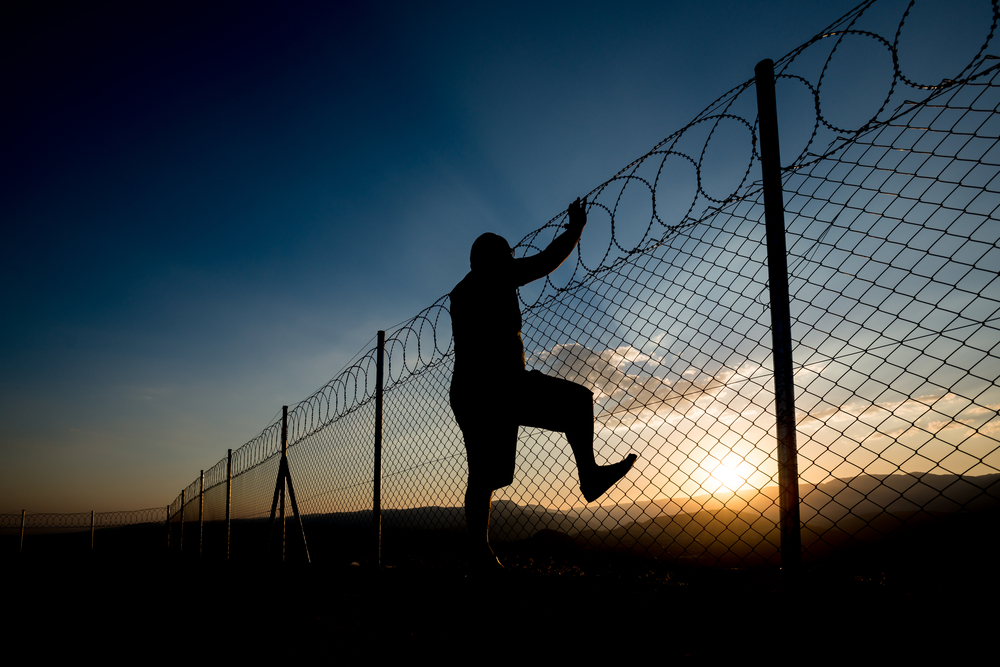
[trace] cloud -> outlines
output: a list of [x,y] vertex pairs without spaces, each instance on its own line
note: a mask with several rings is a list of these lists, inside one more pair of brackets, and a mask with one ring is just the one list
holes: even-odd
[[598,407],[598,418],[615,414],[630,413],[635,418],[641,413],[648,417],[655,414],[664,417],[671,413],[686,414],[696,407],[700,399],[717,395],[737,375],[744,375],[737,370],[723,369],[713,375],[691,366],[678,375],[663,365],[662,359],[645,354],[631,346],[596,351],[575,343],[554,347],[535,356],[532,361],[538,365],[549,368],[551,373],[588,387],[594,392]]
[[914,426],[933,435],[947,428],[961,427],[979,429],[996,416],[1000,405],[983,405],[969,404],[968,400],[951,393],[943,394],[912,396],[903,400],[874,402],[858,398],[838,406],[833,406],[824,403],[822,408],[812,410],[798,419],[797,428],[812,430],[826,424],[840,430],[847,427],[842,423],[861,421],[878,429],[881,435],[897,438]]
[[[753,420],[762,406],[760,399],[738,401],[742,409],[731,408],[743,382],[751,379],[761,390],[770,393],[770,371],[755,363],[734,369],[723,367],[714,370],[689,366],[678,374],[676,362],[668,368],[663,358],[649,355],[629,345],[613,349],[593,350],[579,344],[558,345],[533,356],[532,365],[590,388],[595,394],[598,420],[614,416],[621,420],[648,422],[655,418],[674,420],[685,416],[699,421],[705,417],[727,423],[737,416]],[[797,425],[806,435],[825,425],[842,432],[859,421],[875,431],[874,437],[899,438],[914,428],[931,435],[954,429],[975,430],[989,438],[998,425],[988,423],[997,416],[997,404],[977,405],[951,393],[912,396],[892,401],[872,401],[856,395],[838,406],[821,401],[805,414],[800,412]],[[822,375],[822,368],[814,366],[802,370]]]

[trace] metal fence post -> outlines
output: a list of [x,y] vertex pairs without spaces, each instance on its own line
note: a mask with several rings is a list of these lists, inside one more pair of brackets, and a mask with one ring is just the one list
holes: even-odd
[[170,512],[170,508],[169,504],[166,508],[166,545],[169,553],[171,538],[170,518],[171,518]]
[[92,553],[94,549],[95,518],[95,512],[93,509],[91,513],[90,538],[90,549]]
[[203,530],[204,508],[204,470],[201,470],[200,475],[199,502],[199,559],[202,555],[203,551]]
[[[284,404],[281,408],[281,458],[287,465],[288,461],[288,406]],[[285,561],[285,479],[279,472],[278,476],[281,477],[281,560]]]
[[374,469],[373,518],[375,537],[375,547],[374,556],[376,569],[380,567],[381,555],[381,502],[382,458],[383,414],[384,356],[385,331],[380,330],[378,333],[376,369],[377,373],[375,395],[376,421],[375,430]]
[[[280,498],[281,546],[282,544],[281,558],[285,562],[286,554],[285,508],[285,501],[286,483],[281,468],[279,472]],[[287,463],[287,416],[288,406],[283,406],[282,411],[282,422],[281,441],[282,463]]]
[[230,448],[227,455],[227,474],[226,497],[226,559],[229,560],[230,556],[230,539],[231,535],[230,531],[231,523],[231,495],[232,473],[232,449]]
[[775,397],[782,569],[792,572],[798,569],[801,557],[797,456],[789,297],[784,215],[773,62],[768,58],[756,64],[755,74],[761,146],[760,150],[766,226],[768,273],[771,307],[773,355],[775,382]]
[[25,525],[25,510],[22,508],[20,527],[19,553],[23,552],[24,533]]
[[286,488],[291,500],[292,509],[301,533],[307,562],[311,562],[302,519],[297,503],[287,455],[288,442],[288,406],[283,406],[282,414],[281,453],[278,472],[270,514],[270,526],[268,540],[268,554],[269,552],[276,514],[280,498],[280,514],[282,545],[282,561],[286,558],[285,496]]
[[182,490],[181,497],[180,528],[179,551],[183,553],[184,522],[185,516],[185,506],[186,502],[185,499],[186,489]]

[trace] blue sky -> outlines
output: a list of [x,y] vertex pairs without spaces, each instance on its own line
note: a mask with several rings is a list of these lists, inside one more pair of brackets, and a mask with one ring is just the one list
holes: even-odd
[[383,3],[359,8],[352,3],[181,2],[150,9],[124,3],[101,8],[30,9],[3,19],[4,120],[0,135],[0,216],[4,221],[0,396],[0,511],[84,511],[166,506],[199,472],[257,434],[283,405],[296,403],[327,381],[381,329],[407,319],[451,289],[465,275],[470,244],[484,230],[519,239],[684,124],[716,97],[750,77],[761,58],[779,59],[858,3],[770,0],[761,2],[517,3]]

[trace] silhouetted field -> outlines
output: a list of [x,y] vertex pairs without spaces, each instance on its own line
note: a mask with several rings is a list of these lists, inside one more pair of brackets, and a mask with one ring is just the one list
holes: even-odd
[[[581,547],[575,539],[555,531],[542,531],[529,539],[496,544],[509,572],[501,580],[466,577],[460,532],[386,529],[383,536],[383,568],[372,566],[368,528],[339,531],[340,558],[323,563],[198,560],[163,551],[144,558],[6,559],[4,626],[12,637],[38,651],[79,655],[96,650],[123,660],[147,660],[152,654],[178,660],[207,655],[237,659],[385,660],[430,658],[447,663],[498,656],[505,660],[651,659],[692,664],[718,659],[745,659],[762,655],[845,658],[860,662],[876,657],[956,658],[991,640],[993,598],[1000,589],[994,567],[996,542],[990,525],[954,517],[958,521],[934,521],[873,547],[850,549],[793,579],[774,568],[738,570],[696,567]],[[996,513],[977,520],[997,520]]]
[[[696,504],[631,522],[628,507],[596,518],[596,526],[538,508],[498,504],[494,520],[509,539],[494,542],[508,573],[498,580],[468,576],[460,510],[423,508],[384,513],[380,568],[375,567],[375,541],[369,513],[305,517],[311,565],[293,521],[287,522],[285,563],[280,561],[280,533],[270,534],[267,519],[241,520],[232,523],[232,561],[225,561],[225,531],[221,523],[205,523],[200,556],[198,523],[186,524],[180,552],[181,526],[172,524],[169,551],[165,524],[98,529],[91,552],[89,531],[26,533],[24,553],[17,552],[17,534],[0,537],[0,556],[5,567],[3,626],[15,640],[48,652],[81,655],[98,650],[132,661],[159,655],[178,660],[210,654],[235,659],[413,660],[424,657],[447,663],[500,657],[504,660],[652,660],[702,664],[707,660],[828,658],[867,662],[876,658],[956,661],[992,641],[993,608],[1000,582],[995,564],[999,550],[995,479],[968,490],[954,480],[843,480],[803,498],[817,508],[819,491],[833,498],[860,492],[865,502],[852,505],[855,512],[886,506],[890,511],[804,515],[802,571],[794,577],[778,568],[777,533],[766,493],[739,499],[744,511],[729,509],[737,501]],[[430,516],[449,529],[413,529]],[[622,522],[609,530],[604,521]]]

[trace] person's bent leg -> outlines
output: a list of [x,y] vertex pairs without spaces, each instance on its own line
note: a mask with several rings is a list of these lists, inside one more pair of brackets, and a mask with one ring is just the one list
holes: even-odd
[[577,462],[581,491],[588,502],[596,501],[629,472],[637,458],[634,453],[617,463],[605,466],[598,466],[595,461],[593,450],[593,437],[594,431],[593,410],[591,402],[590,415],[586,425],[579,423],[566,431],[566,435]]
[[574,456],[581,479],[588,475],[598,467],[595,460],[593,448],[594,434],[593,403],[591,399],[586,411],[581,410],[582,406],[574,410],[580,414],[571,416],[571,425],[564,431]]
[[617,463],[605,466],[597,466],[588,475],[580,474],[581,483],[580,488],[586,500],[590,502],[598,499],[614,486],[629,472],[637,459],[637,455],[633,453]]
[[593,449],[594,432],[593,393],[584,386],[559,378],[554,378],[534,371],[525,374],[523,404],[523,424],[565,433],[577,464],[581,491],[588,502],[595,500],[605,493],[629,471],[637,458],[635,454],[631,454],[620,462],[606,466],[597,466]]

